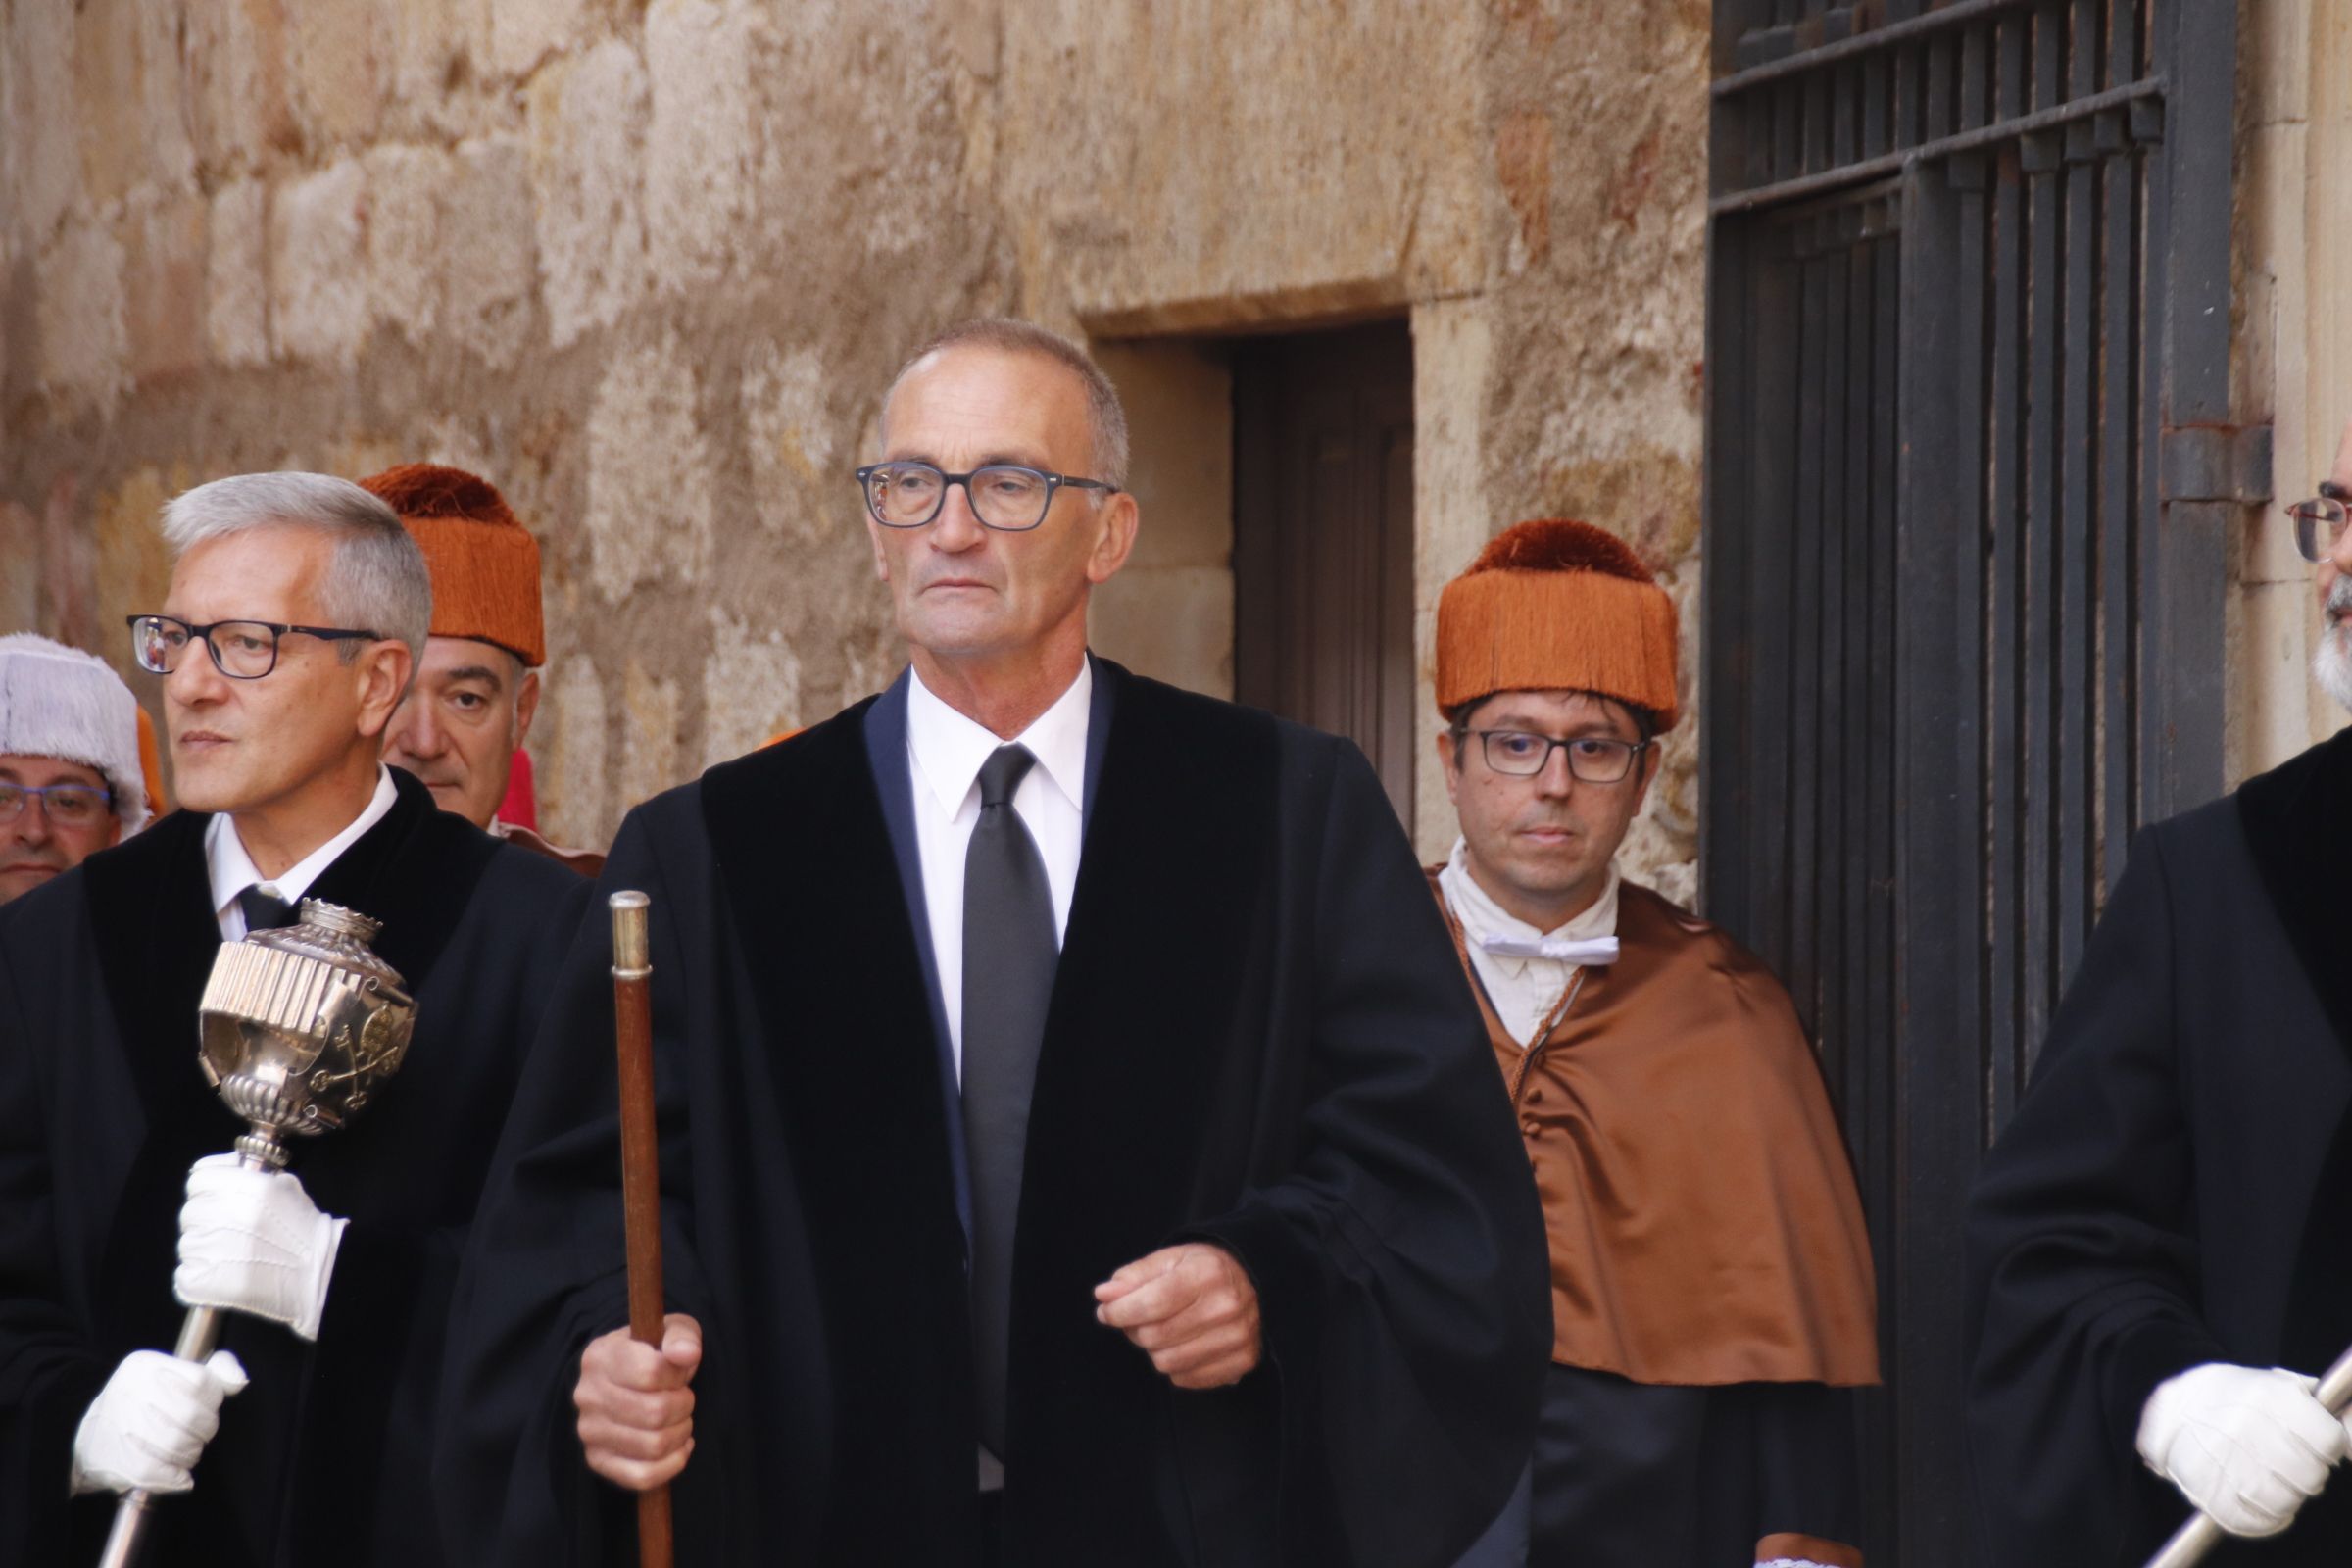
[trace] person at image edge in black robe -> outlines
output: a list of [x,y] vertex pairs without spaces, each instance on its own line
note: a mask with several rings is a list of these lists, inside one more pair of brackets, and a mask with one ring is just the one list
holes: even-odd
[[[281,1325],[228,1312],[221,1343],[244,1363],[251,1385],[225,1402],[189,1493],[160,1498],[146,1560],[151,1565],[431,1564],[441,1560],[425,1463],[444,1322],[461,1248],[532,1023],[589,895],[577,875],[438,809],[423,785],[396,770],[394,806],[320,874],[306,895],[347,906],[383,923],[372,948],[406,978],[417,1004],[416,1035],[399,1074],[349,1129],[294,1144],[291,1169],[321,1209],[347,1218],[318,1342],[306,1345]],[[204,812],[180,811],[0,910],[0,1564],[46,1568],[95,1561],[118,1499],[112,1491],[68,1499],[74,1431],[118,1362],[132,1349],[170,1348],[183,1313],[172,1298],[177,1221],[191,1162],[228,1150],[244,1129],[203,1080],[196,1054],[199,998],[220,941],[208,883]]]
[[[2061,1568],[2141,1563],[2187,1515],[2187,1504],[2135,1454],[2135,1433],[2152,1391],[2184,1370],[2216,1362],[2318,1374],[2352,1343],[2352,758],[2349,731],[2211,804],[2141,833],[2054,1022],[2029,1091],[1984,1166],[1971,1215],[1971,1440],[1984,1562]],[[2210,1563],[2339,1565],[2352,1559],[2352,1488],[2339,1475],[2275,1538],[2225,1542]]]
[[[1362,756],[1343,741],[1095,663],[1083,854],[1034,1090],[1015,1264],[1003,1560],[1024,1564],[1446,1564],[1497,1511],[1526,1458],[1550,1330],[1542,1229],[1530,1177],[1468,989],[1397,821]],[[906,677],[888,693],[639,808],[624,822],[601,885],[650,893],[666,1279],[672,1307],[702,1319],[694,1450],[673,1488],[681,1563],[966,1564],[977,1560],[973,1380],[964,1272],[962,1152],[909,824]],[[481,1564],[632,1561],[629,1497],[585,1469],[570,1397],[585,1342],[625,1322],[607,930],[589,923],[525,1077],[459,1294],[439,1470],[453,1537]],[[1242,1260],[1259,1295],[1266,1356],[1250,1376],[1214,1392],[1180,1391],[1095,1313],[1094,1286],[1129,1260],[1177,1240],[1208,1241]]]

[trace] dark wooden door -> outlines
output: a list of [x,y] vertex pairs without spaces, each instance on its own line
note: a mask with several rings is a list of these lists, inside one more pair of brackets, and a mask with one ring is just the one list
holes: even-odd
[[1243,341],[1235,354],[1235,681],[1238,700],[1352,739],[1372,760],[1395,808],[1409,829],[1416,739],[1412,582],[1413,486],[1412,357],[1408,327],[1400,322]]
[[1704,906],[1784,974],[1816,1040],[1854,1152],[1879,1268],[1885,1389],[1868,1409],[1864,1446],[1871,1560],[1941,1568],[1973,1562],[1964,1414],[1962,1215],[1982,1150],[2007,1119],[2135,827],[2219,793],[2226,542],[2240,491],[2257,481],[2263,433],[2229,430],[2230,216],[2236,0],[1718,0],[1711,185],[1702,864]]

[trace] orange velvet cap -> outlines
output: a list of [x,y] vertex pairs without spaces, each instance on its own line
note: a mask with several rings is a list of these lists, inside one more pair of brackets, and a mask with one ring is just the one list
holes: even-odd
[[1443,712],[1500,690],[1572,690],[1597,693],[1653,711],[1662,730],[1677,721],[1675,606],[1628,545],[1599,527],[1562,518],[1519,522],[1494,538],[1467,570],[1445,587],[1439,604],[1436,639],[1436,698]]
[[545,658],[538,543],[488,480],[455,467],[410,463],[358,481],[396,512],[424,554],[433,589],[432,635],[486,641],[514,653],[529,668],[541,665]]

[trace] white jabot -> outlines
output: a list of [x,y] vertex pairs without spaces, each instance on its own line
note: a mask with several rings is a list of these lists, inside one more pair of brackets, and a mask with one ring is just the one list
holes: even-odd
[[944,703],[909,670],[907,740],[915,827],[931,938],[953,1050],[960,1079],[964,859],[980,808],[979,768],[1002,744],[1022,744],[1038,759],[1014,792],[1012,806],[1037,845],[1049,881],[1057,941],[1066,929],[1082,846],[1084,786],[1092,689],[1091,661],[1064,693],[1010,743]]
[[1505,1029],[1522,1048],[1535,1044],[1534,1036],[1559,1003],[1580,967],[1614,962],[1618,956],[1617,925],[1620,878],[1612,863],[1602,893],[1590,908],[1551,932],[1544,932],[1508,913],[1480,886],[1467,868],[1465,843],[1458,839],[1440,876],[1441,888],[1465,936],[1471,963]]
[[363,835],[389,812],[398,796],[388,768],[379,764],[377,786],[368,805],[352,822],[278,877],[266,879],[252,861],[227,813],[216,814],[207,825],[205,845],[213,903],[223,940],[236,941],[246,936],[246,924],[237,897],[247,889],[257,886],[295,906],[316,879]]

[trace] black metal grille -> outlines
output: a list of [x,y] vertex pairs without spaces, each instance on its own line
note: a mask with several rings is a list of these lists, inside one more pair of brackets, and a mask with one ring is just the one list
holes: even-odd
[[2227,426],[2230,176],[2235,11],[2233,0],[1964,0],[1838,6],[1811,0],[1719,0],[1712,155],[1703,877],[1707,908],[1783,973],[1815,1034],[1847,1128],[1878,1251],[1887,1390],[1867,1417],[1870,1552],[1910,1568],[1969,1560],[1960,1366],[1961,1213],[1980,1151],[2008,1114],[2134,827],[2219,792],[2225,530],[2240,493],[2264,482],[2265,447]]

